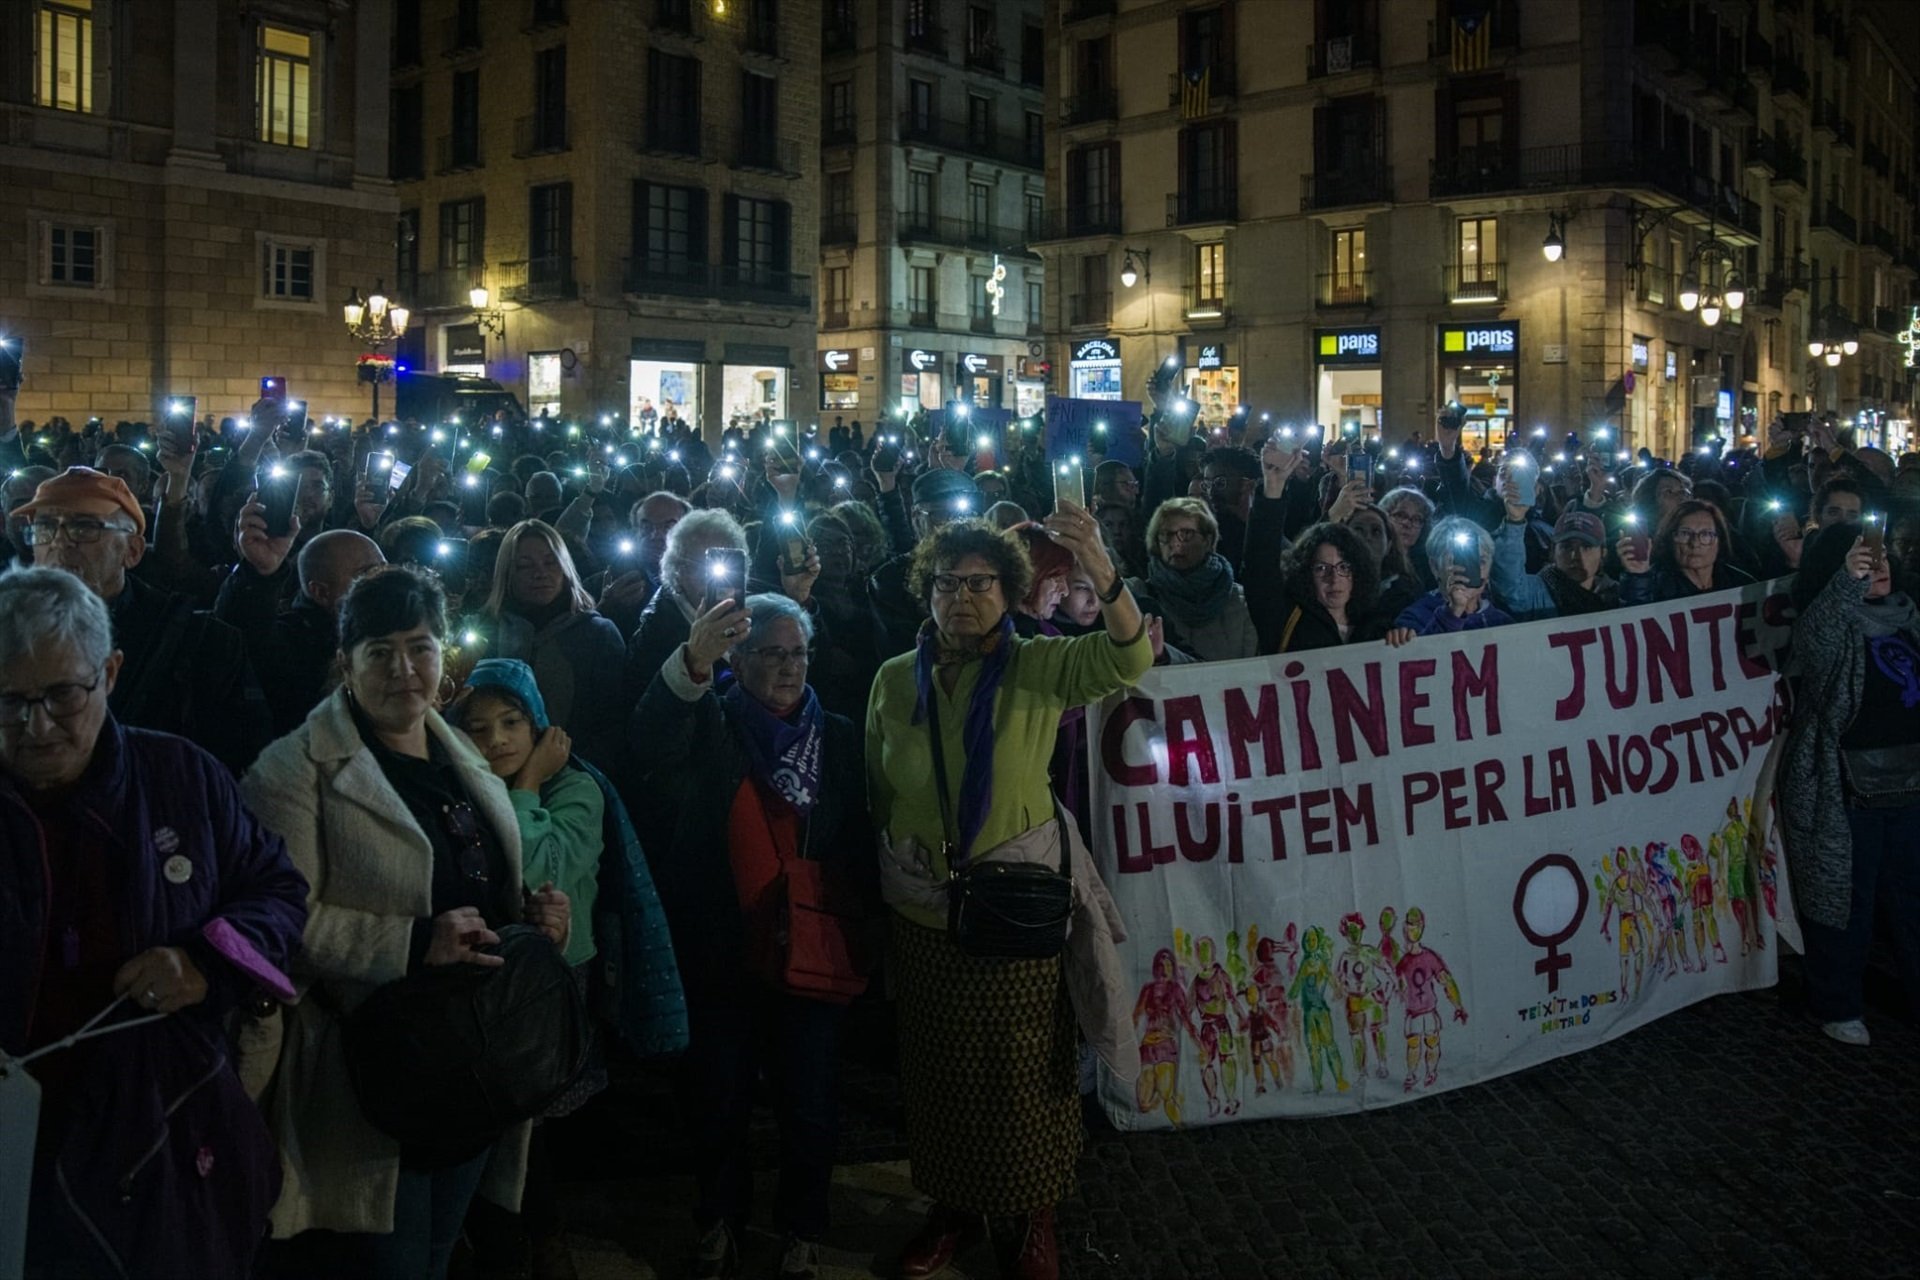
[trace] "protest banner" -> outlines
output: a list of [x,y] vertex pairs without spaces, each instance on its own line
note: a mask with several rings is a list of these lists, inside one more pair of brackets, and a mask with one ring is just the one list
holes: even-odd
[[1094,851],[1126,926],[1120,957],[1135,991],[1141,1074],[1133,1084],[1101,1070],[1101,1100],[1121,1129],[1332,1113],[1392,1105],[1581,1051],[1710,995],[1770,985],[1777,977],[1775,920],[1792,918],[1778,836],[1753,788],[1785,719],[1776,677],[1790,636],[1790,602],[1776,589],[1758,586],[1666,604],[1420,640],[1400,648],[1368,644],[1237,662],[1155,668],[1139,686],[1093,710],[1090,741]]
[[1050,460],[1076,456],[1085,458],[1097,435],[1104,456],[1137,467],[1144,465],[1144,434],[1140,428],[1142,409],[1138,402],[1080,399],[1048,395],[1045,412],[1045,449]]

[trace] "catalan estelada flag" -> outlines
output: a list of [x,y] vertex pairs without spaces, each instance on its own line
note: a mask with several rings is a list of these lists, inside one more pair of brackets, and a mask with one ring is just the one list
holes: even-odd
[[1467,12],[1456,12],[1451,19],[1451,70],[1456,73],[1472,72],[1484,70],[1489,60],[1490,15],[1484,10]]
[[1210,113],[1209,92],[1210,67],[1187,71],[1181,79],[1181,110],[1183,118],[1192,119],[1205,116]]

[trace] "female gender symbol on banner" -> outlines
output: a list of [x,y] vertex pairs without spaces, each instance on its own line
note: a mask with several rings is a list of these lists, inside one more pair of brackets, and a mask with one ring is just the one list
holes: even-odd
[[1589,894],[1577,863],[1566,853],[1549,853],[1534,861],[1522,872],[1516,887],[1513,910],[1519,929],[1531,943],[1546,950],[1546,955],[1535,963],[1535,973],[1546,974],[1549,993],[1558,991],[1559,970],[1572,966],[1572,958],[1559,950],[1560,946],[1574,936],[1588,906]]

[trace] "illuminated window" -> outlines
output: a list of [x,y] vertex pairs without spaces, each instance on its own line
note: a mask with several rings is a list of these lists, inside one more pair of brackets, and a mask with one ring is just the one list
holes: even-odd
[[1224,243],[1219,241],[1195,245],[1195,305],[1219,308],[1224,305],[1226,278],[1226,257]]
[[1459,223],[1458,261],[1461,283],[1493,283],[1499,261],[1497,227],[1497,218],[1464,219]]
[[310,146],[309,131],[312,38],[305,34],[263,24],[258,30],[256,91],[259,140],[276,145],[304,148]]
[[1333,238],[1332,270],[1334,287],[1338,291],[1364,288],[1366,281],[1367,259],[1366,232],[1363,228],[1335,231]]
[[92,111],[92,0],[51,0],[40,7],[36,33],[36,105],[85,113]]

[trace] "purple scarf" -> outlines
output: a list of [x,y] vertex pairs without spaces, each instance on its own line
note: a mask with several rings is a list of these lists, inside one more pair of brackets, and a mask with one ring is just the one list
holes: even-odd
[[736,684],[722,696],[722,703],[739,732],[753,773],[804,818],[820,798],[825,714],[810,685],[806,687],[805,698],[795,713],[786,718],[775,715]]
[[992,806],[995,733],[993,719],[994,699],[1003,680],[1013,648],[1014,626],[1011,615],[1004,615],[996,631],[978,652],[942,649],[933,620],[923,623],[917,641],[915,661],[916,703],[912,723],[918,725],[926,721],[936,668],[979,659],[983,663],[963,725],[962,745],[965,762],[961,783],[958,811],[959,862],[965,862]]

